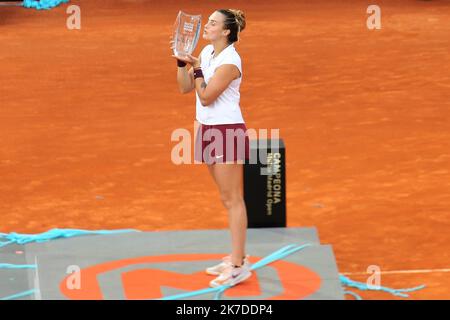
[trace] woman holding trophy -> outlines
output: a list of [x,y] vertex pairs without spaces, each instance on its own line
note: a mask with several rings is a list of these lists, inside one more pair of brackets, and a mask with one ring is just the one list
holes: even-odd
[[[196,160],[207,164],[208,169],[219,190],[222,202],[228,212],[232,244],[232,250],[231,254],[223,258],[221,263],[206,269],[207,274],[218,276],[210,282],[210,287],[217,287],[223,285],[229,285],[233,286],[249,278],[251,274],[249,256],[245,254],[245,250],[247,223],[247,215],[245,203],[243,197],[243,163],[249,159],[249,143],[246,126],[240,108],[240,94],[239,90],[242,78],[241,59],[233,44],[239,40],[239,33],[243,31],[246,25],[244,13],[240,10],[228,9],[222,9],[214,12],[210,15],[203,32],[203,38],[211,43],[203,48],[198,58],[191,55],[198,39],[195,35],[195,24],[188,20],[200,16],[193,16],[185,15],[185,22],[181,20],[184,13],[180,12],[177,26],[178,30],[173,41],[174,56],[178,64],[177,80],[181,93],[185,94],[195,90],[196,96],[196,116],[199,126],[196,138],[195,155]],[[188,71],[187,64],[191,66]]]

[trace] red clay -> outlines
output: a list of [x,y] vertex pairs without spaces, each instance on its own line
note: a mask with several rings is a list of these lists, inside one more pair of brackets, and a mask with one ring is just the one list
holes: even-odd
[[[450,4],[445,1],[378,1],[382,11],[382,29],[373,31],[366,29],[367,1],[337,2],[319,1],[221,1],[221,7],[238,7],[247,13],[247,26],[237,47],[243,60],[242,107],[248,128],[279,128],[287,148],[288,227],[317,226],[323,243],[333,244],[340,272],[364,272],[369,265],[378,265],[382,271],[450,268],[450,194]],[[205,165],[174,165],[171,161],[171,132],[177,128],[193,129],[195,95],[180,95],[176,83],[176,67],[169,48],[169,38],[178,9],[207,16],[216,9],[216,3],[184,1],[117,1],[71,1],[81,6],[82,30],[66,30],[66,5],[46,12],[9,7],[0,9],[0,138],[0,232],[40,233],[54,227],[96,229],[135,228],[143,230],[169,230],[227,228],[227,216]],[[402,288],[425,284],[428,288],[411,294],[411,299],[450,299],[449,272],[431,273],[383,275],[382,285]],[[390,294],[361,292],[365,299],[392,299]],[[195,54],[207,43],[201,40]],[[349,276],[363,281],[367,276]]]

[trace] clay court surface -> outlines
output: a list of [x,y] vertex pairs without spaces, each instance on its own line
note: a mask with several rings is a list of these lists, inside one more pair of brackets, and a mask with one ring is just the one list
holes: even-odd
[[[382,272],[399,271],[382,275],[382,286],[405,288],[425,284],[427,288],[411,294],[411,299],[450,299],[450,1],[376,1],[382,11],[382,30],[367,30],[366,23],[368,1],[121,1],[79,0],[70,2],[81,7],[81,30],[66,29],[67,4],[46,12],[0,6],[0,232],[39,233],[51,228],[110,229],[134,228],[147,231],[227,228],[227,214],[205,165],[173,165],[170,153],[175,144],[169,137],[176,128],[185,128],[193,132],[195,112],[195,94],[179,94],[176,79],[176,66],[169,47],[169,38],[178,9],[207,18],[217,8],[240,8],[246,13],[247,27],[236,47],[242,57],[244,74],[241,90],[241,105],[248,128],[259,129],[278,128],[286,145],[288,227],[316,226],[322,242],[333,246],[340,272],[356,280],[365,281],[367,266],[378,265]],[[398,299],[386,293],[359,292],[366,299]],[[206,43],[202,38],[196,50],[197,56]]]

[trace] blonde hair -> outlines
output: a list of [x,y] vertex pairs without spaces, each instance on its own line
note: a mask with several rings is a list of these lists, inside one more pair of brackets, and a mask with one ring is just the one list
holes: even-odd
[[239,27],[239,32],[242,32],[245,28],[246,25],[245,16],[244,12],[242,10],[234,9],[229,9],[229,11],[233,13],[235,17],[237,23]]
[[244,12],[242,10],[234,9],[221,9],[217,11],[223,14],[226,18],[224,22],[224,28],[230,30],[230,34],[228,36],[228,42],[233,43],[239,41],[239,33],[245,29],[246,25],[246,20]]

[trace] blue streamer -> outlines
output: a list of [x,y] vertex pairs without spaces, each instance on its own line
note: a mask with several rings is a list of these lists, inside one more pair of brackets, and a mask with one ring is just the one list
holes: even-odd
[[214,297],[214,300],[220,300],[222,296],[226,289],[227,289],[231,286],[223,286],[218,290],[217,291]]
[[9,241],[4,242],[0,242],[0,248],[13,243],[20,244],[25,244],[33,242],[41,243],[60,238],[68,238],[85,235],[98,235],[115,234],[131,232],[140,232],[137,230],[132,229],[114,230],[104,230],[90,231],[75,229],[60,229],[56,228],[40,234],[20,234],[16,233],[4,234],[5,233],[0,234],[0,239],[4,238]]
[[12,300],[26,296],[28,296],[33,294],[37,291],[35,289],[31,289],[33,290],[30,290],[15,294],[7,297],[1,298],[0,299],[1,300]]
[[14,243],[14,241],[10,241],[2,242],[0,240],[0,248],[10,244]]
[[372,291],[381,291],[389,293],[393,295],[402,297],[407,298],[410,296],[404,293],[405,292],[412,292],[420,290],[426,287],[425,285],[418,286],[413,288],[401,289],[394,289],[386,287],[381,286],[377,287],[368,286],[366,283],[361,282],[357,282],[346,277],[342,275],[340,275],[340,280],[342,285],[345,286],[356,288],[363,291],[369,290]]
[[280,249],[266,257],[262,259],[253,265],[252,264],[251,270],[256,270],[269,264],[277,260],[283,259],[289,255],[290,255],[307,247],[312,246],[311,244],[306,244],[301,246],[289,245]]
[[22,265],[12,264],[0,263],[0,269],[35,269],[38,267],[35,265]]
[[34,0],[24,0],[23,2],[23,6],[27,8],[33,8],[39,10],[47,10],[55,7],[61,4],[62,3],[66,3],[70,1],[68,0],[42,0],[38,1]]

